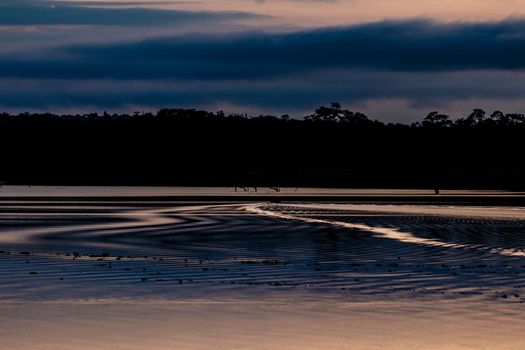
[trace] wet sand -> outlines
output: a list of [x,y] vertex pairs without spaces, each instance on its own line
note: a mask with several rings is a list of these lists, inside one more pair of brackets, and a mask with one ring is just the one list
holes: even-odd
[[400,349],[523,349],[523,323],[517,322],[515,317],[503,314],[496,317],[488,313],[459,310],[451,311],[452,306],[437,306],[427,305],[427,311],[415,311],[397,303],[356,305],[348,304],[335,305],[328,303],[307,304],[290,300],[284,304],[264,301],[257,303],[209,303],[205,302],[187,303],[134,302],[126,303],[100,303],[18,304],[0,305],[3,323],[0,332],[2,349],[182,349],[254,349],[259,350],[282,349],[338,349]]
[[110,347],[128,349],[433,349],[523,349],[525,323],[525,208],[516,206],[443,205],[355,203],[313,203],[225,202],[203,203],[172,201],[116,201],[93,197],[83,201],[75,195],[74,199],[9,198],[0,201],[0,349],[85,349]]

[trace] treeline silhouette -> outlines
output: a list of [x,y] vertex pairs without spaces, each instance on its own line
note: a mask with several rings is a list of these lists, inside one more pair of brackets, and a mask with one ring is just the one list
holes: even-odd
[[478,108],[466,117],[454,119],[438,112],[431,112],[420,122],[409,125],[386,123],[368,118],[365,114],[344,109],[337,103],[332,103],[299,120],[285,115],[279,117],[268,115],[252,117],[242,114],[213,113],[194,109],[161,109],[157,113],[64,115],[44,114],[0,114],[0,144],[2,152],[0,180],[9,184],[158,185],[255,186],[314,186],[440,188],[482,188],[523,189],[525,176],[523,157],[525,138],[525,116],[521,114],[508,114],[498,111],[489,114]]

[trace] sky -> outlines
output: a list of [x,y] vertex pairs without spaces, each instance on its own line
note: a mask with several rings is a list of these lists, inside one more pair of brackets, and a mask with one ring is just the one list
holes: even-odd
[[525,0],[162,0],[158,1],[122,0],[0,0],[0,110],[10,112],[32,112],[81,113],[93,111],[126,112],[151,111],[166,107],[198,108],[213,111],[259,113],[300,117],[308,114],[318,106],[336,101],[351,110],[364,112],[373,118],[391,122],[409,122],[422,119],[429,111],[437,110],[457,117],[466,115],[474,108],[525,113]]

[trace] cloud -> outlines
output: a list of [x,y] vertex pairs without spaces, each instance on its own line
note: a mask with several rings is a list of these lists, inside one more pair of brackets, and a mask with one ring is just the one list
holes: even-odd
[[[133,3],[123,3],[115,7],[108,7],[111,2],[100,2],[91,4],[89,8],[86,2],[54,1],[22,0],[13,1],[9,0],[0,0],[0,25],[12,26],[47,25],[112,25],[127,26],[136,25],[147,26],[176,25],[189,22],[211,22],[261,18],[262,16],[250,13],[230,11],[223,12],[201,11],[189,11],[145,8],[139,7],[125,7]],[[135,6],[146,4],[146,2],[136,2]],[[147,3],[151,5],[156,3]]]
[[525,92],[523,85],[525,62],[525,19],[512,19],[500,22],[476,23],[438,23],[424,20],[374,23],[345,27],[283,33],[245,32],[241,34],[202,35],[184,35],[113,44],[69,45],[47,50],[18,52],[0,55],[0,107],[12,110],[85,110],[92,109],[132,110],[136,108],[153,109],[168,106],[211,108],[223,106],[237,106],[241,109],[264,112],[286,113],[310,110],[318,105],[337,100],[366,111],[388,110],[391,119],[404,120],[422,111],[454,105],[459,106],[458,101],[492,101],[491,107],[500,102],[503,110],[507,104],[525,109]]
[[39,52],[37,58],[31,58],[35,54],[0,56],[0,77],[79,79],[166,79],[171,78],[184,79],[215,80],[256,79],[313,71],[339,69],[357,69],[391,71],[438,71],[500,69],[514,70],[525,68],[525,20],[514,19],[500,22],[486,23],[454,23],[444,24],[421,20],[396,22],[381,22],[347,27],[276,34],[264,33],[245,33],[241,35],[196,35],[154,39],[121,44],[69,46],[48,52]]
[[[289,1],[300,2],[314,2],[331,3],[336,3],[339,1],[337,0],[291,0]],[[264,3],[271,2],[273,1],[265,0],[255,0],[256,3]]]
[[285,77],[279,77],[269,80],[233,81],[220,81],[212,82],[176,80],[81,80],[54,80],[6,79],[0,80],[0,108],[19,111],[26,109],[58,111],[65,110],[78,111],[101,110],[132,111],[138,109],[154,109],[172,106],[194,107],[211,109],[222,108],[248,111],[279,114],[284,113],[301,116],[322,104],[339,101],[351,108],[371,113],[381,111],[372,116],[390,120],[414,120],[423,115],[423,111],[427,112],[435,109],[457,111],[450,107],[461,102],[465,112],[473,106],[486,107],[481,101],[491,101],[487,108],[498,108],[506,110],[517,108],[525,109],[525,91],[523,87],[524,74],[501,71],[439,72],[422,73],[345,71],[334,71],[330,73],[314,73]]
[[[117,2],[109,0],[107,1],[91,1],[69,0],[23,0],[35,3],[33,2],[38,2],[50,5],[64,5],[82,7],[132,7],[145,6],[143,7],[162,5],[184,4],[191,3],[198,3],[193,1],[119,1]],[[12,4],[14,2],[10,0],[3,0],[6,1],[11,1]],[[19,3],[20,0],[15,1]]]

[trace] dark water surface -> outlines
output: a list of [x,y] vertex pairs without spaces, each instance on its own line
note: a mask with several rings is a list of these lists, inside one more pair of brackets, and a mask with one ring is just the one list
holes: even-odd
[[299,295],[369,301],[378,300],[471,298],[518,304],[525,301],[525,209],[516,207],[497,208],[390,205],[283,203],[163,203],[160,207],[155,203],[137,203],[98,201],[21,201],[0,202],[0,299],[9,300],[100,298],[161,298],[214,296],[228,298],[274,294]]

